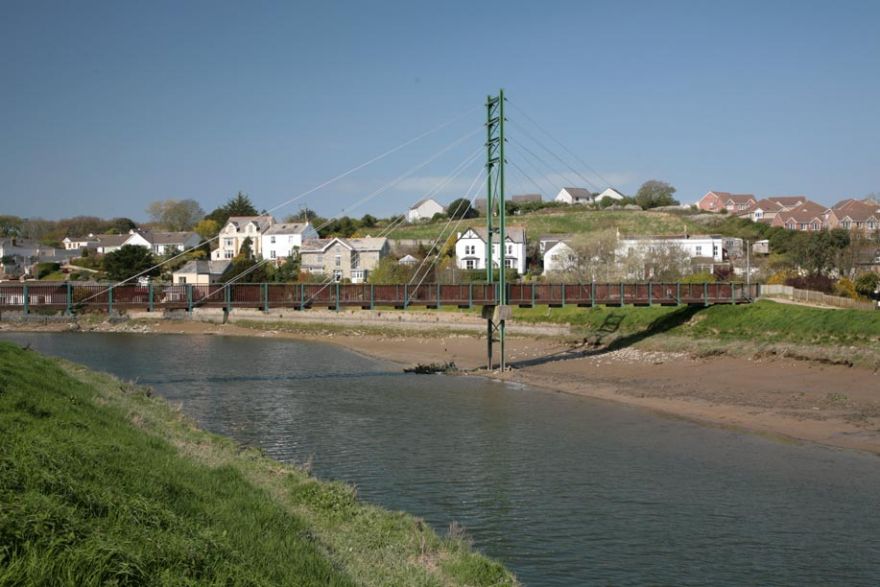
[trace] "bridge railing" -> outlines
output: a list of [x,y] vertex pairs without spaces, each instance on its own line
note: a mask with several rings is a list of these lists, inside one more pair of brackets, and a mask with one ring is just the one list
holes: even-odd
[[[340,284],[336,283],[196,285],[82,285],[67,283],[50,283],[0,284],[0,310],[18,309],[26,312],[37,308],[68,311],[144,309],[148,310],[181,309],[191,310],[200,307],[261,309],[267,311],[273,308],[306,309],[316,307],[339,309],[346,307],[370,308],[388,306],[400,308],[453,306],[464,307],[495,305],[501,297],[498,284],[387,284]],[[527,307],[539,305],[562,306],[632,305],[729,304],[748,302],[757,297],[757,286],[738,283],[651,283],[588,283],[582,284],[540,283],[516,283],[507,285],[507,304]]]

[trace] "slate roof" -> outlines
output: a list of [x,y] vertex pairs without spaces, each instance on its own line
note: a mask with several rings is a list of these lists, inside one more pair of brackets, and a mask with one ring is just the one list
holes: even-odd
[[190,273],[216,275],[222,275],[231,264],[231,260],[191,260],[173,273]]
[[[525,243],[525,229],[522,227],[506,227],[506,237],[513,242],[518,243]],[[484,227],[479,228],[477,227],[473,227],[462,233],[462,236],[469,231],[475,232],[479,238],[485,242],[487,242],[487,229]],[[497,236],[492,239],[497,241]]]

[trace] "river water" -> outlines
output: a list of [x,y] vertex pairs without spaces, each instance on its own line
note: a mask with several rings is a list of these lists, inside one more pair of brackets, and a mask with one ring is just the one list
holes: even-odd
[[300,464],[311,458],[316,475],[355,483],[362,499],[423,517],[441,532],[454,520],[463,525],[480,550],[503,561],[528,585],[880,585],[880,459],[869,455],[811,445],[786,444],[747,434],[703,426],[623,406],[475,378],[405,375],[395,367],[325,344],[252,338],[68,333],[64,334],[5,334],[0,337],[153,386],[159,394],[178,403],[205,428],[261,448],[278,460]]

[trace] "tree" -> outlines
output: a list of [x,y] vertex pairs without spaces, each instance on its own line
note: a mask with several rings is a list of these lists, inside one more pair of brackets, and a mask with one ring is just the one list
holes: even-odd
[[412,278],[415,268],[413,267],[399,264],[397,260],[391,257],[384,257],[378,263],[374,269],[369,273],[368,282],[376,284],[401,284],[408,283]]
[[563,260],[562,265],[565,276],[579,282],[604,281],[615,281],[621,278],[620,271],[616,262],[617,250],[617,237],[615,231],[608,230],[579,236],[572,240],[571,246],[574,251],[573,259]]
[[668,183],[657,180],[649,180],[642,184],[635,196],[635,203],[644,209],[649,209],[664,206],[678,205],[680,203],[672,196],[677,190]]
[[877,291],[880,286],[880,274],[872,272],[859,274],[855,281],[855,289],[858,294],[864,297],[877,299]]
[[209,218],[205,218],[196,223],[193,229],[203,240],[209,240],[216,236],[219,232],[221,227],[217,222]]
[[240,247],[238,257],[245,260],[251,260],[253,256],[252,247],[252,241],[251,237],[246,237],[243,241]]
[[377,220],[375,217],[369,214],[365,214],[360,221],[361,226],[365,228],[372,228],[376,226]]
[[278,283],[286,283],[298,281],[300,273],[301,262],[298,255],[291,255],[280,265],[276,268],[269,266],[267,267],[268,281]]
[[146,271],[145,275],[155,276],[160,272],[158,268],[151,269],[155,264],[152,253],[147,248],[136,245],[125,245],[119,249],[105,255],[103,259],[103,267],[109,278],[115,281],[122,281]]
[[448,217],[453,219],[468,218],[476,218],[480,213],[474,208],[472,206],[469,200],[465,198],[460,198],[451,202],[447,208],[447,213]]
[[204,211],[196,201],[191,199],[178,200],[169,199],[152,202],[146,210],[152,221],[169,231],[177,232],[191,230],[203,215]]
[[236,196],[230,199],[224,207],[225,211],[228,215],[227,218],[231,216],[254,216],[258,215],[258,211],[254,206],[249,197],[241,191],[239,191]]

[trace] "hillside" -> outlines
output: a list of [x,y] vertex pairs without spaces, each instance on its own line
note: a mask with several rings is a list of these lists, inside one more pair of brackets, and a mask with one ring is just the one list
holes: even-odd
[[304,472],[265,458],[256,449],[244,449],[230,440],[201,431],[162,400],[149,397],[149,390],[5,343],[0,343],[0,499],[0,585],[510,585],[516,582],[502,566],[473,552],[461,538],[441,538],[418,519],[358,502],[354,489],[343,484],[317,481]]
[[[524,226],[530,239],[547,234],[572,234],[587,233],[607,229],[619,229],[622,234],[667,234],[688,232],[693,233],[706,232],[706,227],[694,221],[690,216],[674,214],[667,212],[583,210],[575,208],[556,208],[508,217],[508,226]],[[446,225],[446,221],[421,224],[405,225],[393,230],[389,236],[395,239],[424,239],[435,238]],[[485,226],[486,219],[482,217],[462,221],[457,231],[461,231],[468,226]],[[455,222],[446,230],[448,234]]]

